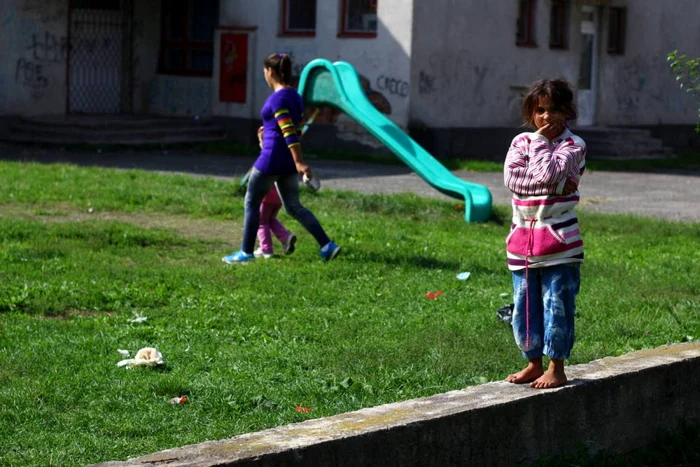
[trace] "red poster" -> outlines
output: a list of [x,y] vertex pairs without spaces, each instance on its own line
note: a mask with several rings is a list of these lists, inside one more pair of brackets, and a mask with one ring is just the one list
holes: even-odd
[[221,38],[220,88],[219,96],[220,102],[233,102],[242,103],[246,102],[247,78],[248,40],[248,35],[244,33],[222,33]]

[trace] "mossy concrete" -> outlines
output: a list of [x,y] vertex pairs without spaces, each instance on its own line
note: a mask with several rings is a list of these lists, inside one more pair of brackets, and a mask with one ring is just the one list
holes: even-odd
[[243,466],[248,467],[301,466],[419,466],[510,465],[529,462],[543,456],[565,452],[583,443],[593,450],[605,449],[611,452],[623,452],[651,443],[659,433],[677,428],[680,423],[699,423],[700,418],[700,341],[635,352],[621,357],[607,358],[567,368],[570,384],[553,390],[535,390],[526,385],[494,382],[428,397],[380,406],[238,436],[234,438],[171,449],[122,462],[107,462],[96,465],[101,467],[188,466]]

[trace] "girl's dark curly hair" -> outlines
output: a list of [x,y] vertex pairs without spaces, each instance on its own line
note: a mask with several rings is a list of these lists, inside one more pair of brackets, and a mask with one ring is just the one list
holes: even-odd
[[538,105],[539,98],[544,97],[550,98],[556,110],[566,115],[567,122],[574,122],[577,117],[577,110],[574,101],[574,94],[568,81],[563,78],[557,78],[553,79],[543,79],[534,83],[525,97],[522,106],[522,118],[524,123],[534,127],[534,120],[533,116]]

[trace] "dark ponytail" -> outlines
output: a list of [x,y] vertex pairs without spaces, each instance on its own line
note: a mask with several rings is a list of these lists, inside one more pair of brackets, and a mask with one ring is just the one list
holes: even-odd
[[287,54],[274,53],[266,57],[264,61],[264,66],[273,70],[281,84],[288,85],[291,83],[292,66],[291,57]]

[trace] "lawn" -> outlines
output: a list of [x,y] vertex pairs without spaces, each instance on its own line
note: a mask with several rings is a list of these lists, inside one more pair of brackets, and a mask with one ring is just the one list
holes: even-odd
[[[523,365],[508,326],[496,319],[496,309],[509,302],[510,277],[505,265],[503,240],[508,229],[508,208],[497,206],[493,223],[467,225],[454,203],[406,195],[386,196],[327,191],[301,194],[304,202],[315,212],[331,236],[345,249],[337,261],[322,263],[312,238],[284,213],[280,219],[300,237],[295,254],[242,266],[225,266],[219,258],[237,248],[241,236],[242,194],[237,183],[148,172],[0,162],[0,465],[77,465],[127,458],[175,446],[226,437],[284,424],[437,393],[503,378]],[[587,247],[577,321],[577,341],[569,365],[700,337],[699,225],[579,212],[579,217]],[[155,368],[118,368],[118,348],[134,352],[149,345],[161,350],[166,364]],[[186,404],[170,405],[169,399],[186,395]],[[464,270],[472,273],[466,282],[455,279]],[[435,300],[425,293],[443,291]]]

